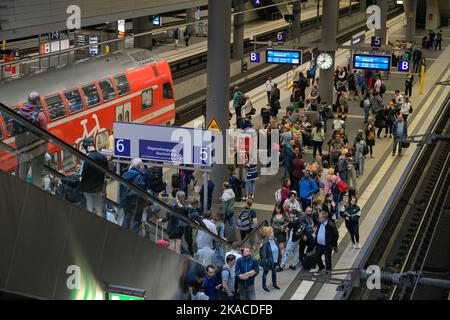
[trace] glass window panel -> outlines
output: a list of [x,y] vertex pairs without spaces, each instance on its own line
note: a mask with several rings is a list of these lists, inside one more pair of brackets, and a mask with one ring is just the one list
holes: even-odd
[[84,106],[83,99],[82,101],[81,95],[77,88],[73,90],[69,91],[68,91],[64,93],[64,96],[68,104],[70,114],[72,114],[83,110]]
[[100,81],[99,82],[100,89],[102,92],[102,96],[103,94],[104,101],[108,101],[113,99],[116,98],[116,94],[111,80],[107,79],[104,80]]
[[121,75],[114,78],[119,95],[120,96],[124,95],[130,92],[130,87],[127,79],[125,75]]
[[59,95],[53,95],[55,96],[46,97],[45,100],[50,117],[50,118],[53,122],[55,120],[66,116],[66,110],[63,101]]
[[90,85],[83,86],[82,89],[84,95],[87,103],[87,107],[89,108],[96,105],[100,103],[100,99],[98,91],[96,86],[94,85],[96,84],[88,84]]

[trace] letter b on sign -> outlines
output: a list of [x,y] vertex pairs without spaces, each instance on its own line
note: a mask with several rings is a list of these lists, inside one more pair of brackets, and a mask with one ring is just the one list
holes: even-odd
[[260,54],[258,53],[252,52],[250,55],[250,62],[255,63],[259,63],[260,61]]
[[398,65],[398,71],[401,72],[409,72],[409,61],[400,61]]
[[370,29],[377,29],[377,30],[381,29],[381,10],[379,6],[376,5],[372,5],[367,8],[366,13],[368,15],[367,22],[367,27]]

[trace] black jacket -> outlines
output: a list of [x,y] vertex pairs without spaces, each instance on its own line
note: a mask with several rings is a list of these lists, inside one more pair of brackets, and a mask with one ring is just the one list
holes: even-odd
[[[325,242],[327,247],[329,247],[336,248],[339,235],[337,228],[334,222],[330,220],[328,220],[328,222],[325,228]],[[319,225],[316,230],[316,235],[315,239],[316,244],[318,244],[317,239],[318,233],[321,226]]]
[[[83,192],[88,193],[98,193],[103,191],[105,177],[104,173],[96,169],[87,163],[85,161],[82,166],[81,177],[81,187]],[[105,155],[102,154],[97,151],[88,152],[87,156],[102,166],[106,168],[108,167],[107,159]]]
[[265,239],[263,243],[260,248],[260,264],[262,267],[264,271],[272,270],[276,262],[274,260],[271,247],[270,244],[269,239]]

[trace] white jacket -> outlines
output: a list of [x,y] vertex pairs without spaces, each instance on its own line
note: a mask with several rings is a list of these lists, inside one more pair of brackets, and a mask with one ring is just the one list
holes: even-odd
[[233,198],[235,198],[235,194],[233,190],[233,189],[229,188],[231,189],[227,189],[223,191],[222,197],[222,201],[227,201]]

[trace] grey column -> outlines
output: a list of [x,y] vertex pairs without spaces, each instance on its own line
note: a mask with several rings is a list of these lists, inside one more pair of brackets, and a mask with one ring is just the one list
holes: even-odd
[[[118,22],[116,21],[117,22],[112,22],[106,25],[105,28],[105,38],[102,40],[110,40],[117,39],[118,37]],[[108,44],[111,53],[117,50],[120,50],[125,48],[125,42],[123,41],[119,41],[117,42],[112,42]],[[102,52],[106,52],[105,51],[106,44],[103,49],[102,47]]]
[[[133,25],[134,33],[136,34],[151,31],[152,29],[152,22],[150,18],[151,17],[146,16],[146,17],[133,18]],[[147,35],[134,38],[134,47],[143,48],[147,49],[152,50],[152,36],[153,35],[149,34]]]
[[405,29],[406,33],[406,41],[413,42],[415,42],[416,21],[417,7],[417,0],[410,0],[408,1],[404,1],[404,7],[407,24]]
[[300,36],[301,16],[301,2],[299,1],[295,1],[297,2],[293,2],[293,12],[292,12],[294,20],[291,22],[293,23],[292,28],[292,37],[296,42],[300,42]]
[[334,0],[323,0],[323,21],[327,23],[322,23],[322,41],[320,47],[320,51],[327,51],[333,58],[333,66],[326,70],[321,69],[319,77],[319,92],[321,99],[329,104],[333,104],[334,80],[334,68],[335,52],[337,49],[337,45],[336,41],[337,33],[338,10],[339,2]]
[[[244,54],[244,24],[245,26],[244,14],[235,14],[233,17],[234,21],[233,26],[233,59],[242,59]],[[244,11],[245,7],[244,6],[244,0],[233,0],[233,3],[235,10],[234,12],[239,12]]]
[[[196,7],[192,8],[190,8],[186,9],[186,23],[191,23],[195,22]],[[187,29],[192,36],[196,35],[195,34],[195,25],[193,24],[189,24],[187,27]]]
[[360,11],[362,12],[366,12],[367,6],[367,0],[360,0]]
[[381,11],[381,29],[376,29],[375,31],[375,35],[382,38],[382,44],[386,44],[387,30],[387,18],[388,4],[388,0],[377,0],[377,5],[380,7]]
[[[207,105],[206,118],[207,124],[215,116],[222,131],[222,136],[225,140],[225,133],[229,126],[228,115],[229,106],[230,68],[231,12],[231,0],[208,0],[208,14],[210,18],[208,24],[208,34],[214,36],[208,37],[207,70]],[[227,169],[225,164],[215,164],[212,169],[211,180],[215,185],[213,199],[213,203],[217,202],[221,193],[221,184],[228,180]],[[222,146],[215,145],[215,148],[222,148],[224,156],[225,155],[225,141]],[[225,162],[224,158],[217,161]]]

